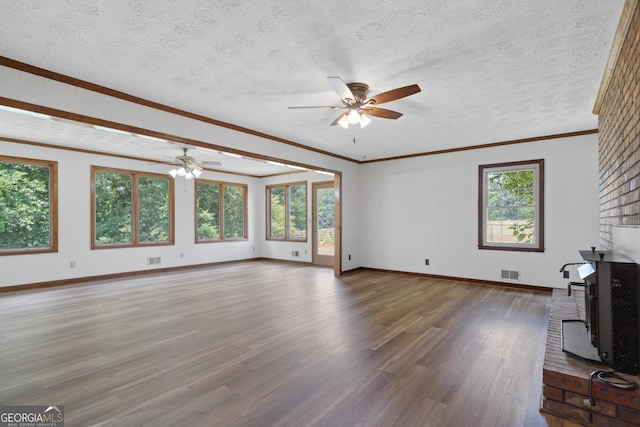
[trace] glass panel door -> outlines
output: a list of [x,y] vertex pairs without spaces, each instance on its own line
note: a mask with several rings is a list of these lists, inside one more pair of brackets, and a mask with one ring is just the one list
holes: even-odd
[[333,181],[313,183],[313,263],[322,265],[333,266],[335,250],[335,193]]

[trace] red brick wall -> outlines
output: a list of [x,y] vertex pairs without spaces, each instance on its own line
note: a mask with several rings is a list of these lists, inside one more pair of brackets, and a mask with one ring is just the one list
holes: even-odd
[[600,205],[600,246],[605,249],[612,249],[612,230],[614,226],[631,225],[640,226],[640,1],[633,15],[628,32],[599,111],[599,139]]

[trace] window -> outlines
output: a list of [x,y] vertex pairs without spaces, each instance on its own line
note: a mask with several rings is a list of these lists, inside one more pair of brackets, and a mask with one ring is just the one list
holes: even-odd
[[0,255],[10,255],[30,253],[57,252],[57,162],[0,156]]
[[92,173],[92,248],[157,245],[174,244],[174,215],[173,198],[174,184],[172,178],[162,175],[103,168],[92,166]]
[[272,240],[283,240],[306,241],[307,237],[306,225],[307,223],[307,189],[306,182],[301,183],[294,183],[270,186],[266,186],[267,239]]
[[196,242],[247,239],[248,235],[246,226],[247,218],[247,186],[243,184],[225,183],[201,180],[196,180]]
[[479,166],[479,241],[478,245],[480,249],[493,249],[544,252],[544,212],[543,207],[544,159],[527,161],[484,165]]

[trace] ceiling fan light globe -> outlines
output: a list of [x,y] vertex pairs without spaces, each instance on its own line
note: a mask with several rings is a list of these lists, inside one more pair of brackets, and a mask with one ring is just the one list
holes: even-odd
[[361,128],[363,128],[368,125],[371,121],[371,120],[366,114],[362,114],[360,120],[360,124]]
[[346,115],[345,115],[336,123],[347,130],[349,126],[349,120],[348,120]]
[[197,169],[194,169],[192,172],[192,173],[195,177],[196,178],[197,178],[201,175],[202,171]]
[[360,119],[360,115],[357,110],[353,109],[355,110],[351,110],[348,115],[348,122],[351,124],[355,124],[359,123]]
[[194,176],[191,171],[188,171],[185,175],[185,179],[188,180],[193,179],[194,177]]
[[178,170],[174,168],[175,169],[173,169],[167,173],[169,173],[169,175],[171,175],[174,179],[177,176]]
[[186,175],[187,172],[184,167],[180,167],[177,172],[178,177],[179,176],[183,176],[182,177]]

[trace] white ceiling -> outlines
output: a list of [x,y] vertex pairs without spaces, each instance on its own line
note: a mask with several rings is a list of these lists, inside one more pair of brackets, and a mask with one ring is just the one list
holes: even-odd
[[[597,118],[592,111],[624,0],[433,0],[411,1],[371,0],[263,0],[0,0],[0,55],[150,100],[360,161],[597,128]],[[329,109],[287,109],[291,106],[340,105],[340,99],[327,83],[326,76],[339,76],[346,82],[368,82],[371,95],[416,83],[423,92],[381,106],[404,113],[398,120],[375,118],[364,130],[328,126],[341,111]],[[159,144],[155,152],[164,158],[180,154],[175,145]],[[28,139],[35,129],[27,127],[13,130],[10,136]],[[129,156],[127,144],[117,144]],[[105,143],[99,150],[110,150]]]

